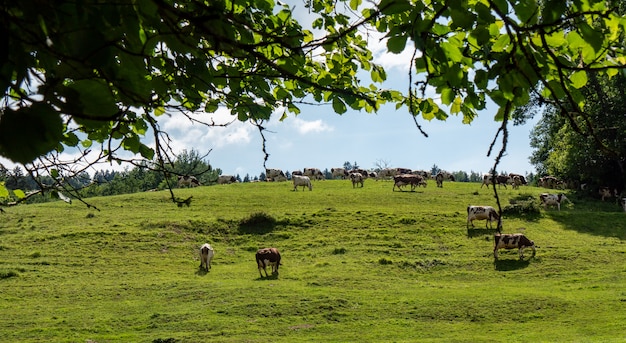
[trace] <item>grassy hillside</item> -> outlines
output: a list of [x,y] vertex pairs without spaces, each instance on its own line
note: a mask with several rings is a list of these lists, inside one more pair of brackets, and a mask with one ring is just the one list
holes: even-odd
[[[484,221],[466,230],[466,205],[494,204],[492,191],[473,183],[445,183],[443,188],[436,188],[433,182],[415,192],[392,192],[392,182],[366,180],[364,189],[353,189],[349,181],[315,181],[313,191],[292,191],[290,183],[252,183],[205,187],[178,191],[181,197],[193,196],[191,207],[178,208],[169,201],[167,192],[157,192],[90,199],[101,211],[60,202],[9,208],[0,220],[0,341],[13,342],[322,342],[500,342],[523,341],[618,342],[626,341],[626,214],[613,204],[577,199],[560,211],[548,210],[534,216],[504,217],[504,232],[523,232],[540,247],[535,258],[519,262],[516,251],[502,251],[496,264],[492,256],[493,231],[484,228]],[[257,247],[276,246],[284,256],[279,277],[260,278],[253,257]],[[198,247],[208,241],[217,249],[213,268],[208,274],[199,270]],[[544,189],[524,186],[521,190],[501,190],[503,205],[511,199],[536,198]]]

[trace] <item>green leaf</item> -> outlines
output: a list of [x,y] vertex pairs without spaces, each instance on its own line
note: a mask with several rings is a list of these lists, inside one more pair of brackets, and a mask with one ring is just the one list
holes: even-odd
[[16,111],[6,108],[0,122],[0,154],[15,162],[24,164],[32,162],[36,158],[43,155],[56,148],[63,138],[63,132],[64,126],[61,118],[58,112],[46,104],[39,103],[35,103],[30,107],[23,107]]
[[587,73],[583,70],[582,70],[574,72],[570,77],[570,80],[575,88],[579,89],[583,87],[587,84],[588,80]]
[[4,198],[5,199],[9,197],[9,192],[7,188],[5,186],[5,182],[0,182],[0,199]]
[[335,112],[339,114],[342,114],[346,112],[347,110],[345,103],[338,97],[334,96],[336,97],[333,97],[332,105]]
[[20,189],[15,189],[14,191],[13,189],[13,193],[18,199],[22,199],[25,198],[25,193]]
[[390,52],[398,54],[404,51],[406,44],[407,40],[407,36],[395,36],[390,38],[389,38],[387,42],[387,47],[389,51]]

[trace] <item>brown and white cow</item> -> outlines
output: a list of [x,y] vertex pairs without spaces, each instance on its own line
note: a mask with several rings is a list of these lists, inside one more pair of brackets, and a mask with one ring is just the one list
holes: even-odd
[[191,187],[195,187],[200,185],[200,183],[198,179],[194,176],[185,175],[183,176],[178,176],[178,187],[180,188],[184,186]]
[[307,176],[312,180],[323,180],[325,179],[324,175],[319,168],[304,168],[303,171],[303,176]]
[[518,233],[516,234],[498,234],[494,235],[494,257],[497,261],[498,257],[498,250],[503,249],[518,249],[519,256],[520,260],[524,258],[523,252],[526,248],[530,248],[534,251],[532,257],[534,257],[536,253],[536,248],[534,242],[530,240],[522,234]]
[[546,210],[549,206],[556,206],[560,212],[560,207],[562,202],[566,201],[570,203],[572,202],[562,193],[556,194],[545,193],[541,193],[539,197],[541,202]]
[[266,278],[269,276],[266,270],[266,266],[271,266],[272,275],[277,275],[281,260],[281,256],[277,248],[272,247],[270,248],[265,248],[259,249],[256,253],[256,260],[259,272],[261,277],[263,277],[261,271],[262,269],[265,273]]
[[354,189],[358,185],[359,183],[361,188],[362,188],[364,184],[363,177],[360,173],[350,173],[350,175],[349,176],[352,183]]
[[288,179],[287,178],[282,170],[278,169],[273,169],[267,168],[266,171],[266,181],[271,181],[269,182],[276,181],[285,181]]
[[208,243],[204,243],[200,248],[200,263],[201,261],[199,268],[203,269],[203,264],[205,267],[204,269],[208,272],[211,267],[211,262],[214,256],[214,250],[210,244]]
[[228,184],[237,182],[236,178],[234,176],[230,175],[220,175],[218,178],[217,183],[220,184]]
[[331,174],[333,179],[339,178],[344,179],[345,179],[348,177],[348,173],[346,169],[344,168],[331,168]]
[[537,183],[538,186],[546,188],[555,189],[559,188],[560,189],[564,187],[564,185],[563,181],[562,181],[557,178],[553,176],[544,176],[539,179]]
[[294,187],[294,191],[297,191],[298,186],[302,186],[304,192],[304,187],[308,187],[311,192],[312,190],[312,184],[309,177],[307,176],[292,175],[292,179]]
[[519,182],[518,186],[521,185],[527,185],[527,182],[525,176],[521,174],[511,173],[509,173],[509,177],[510,177],[512,181],[516,176],[518,178]]
[[369,174],[370,173],[366,170],[362,169],[353,169],[349,171],[348,170],[348,174],[356,173],[360,173],[362,175],[363,179],[367,179]]
[[402,187],[409,185],[411,186],[411,191],[414,191],[416,187],[422,185],[426,186],[426,182],[424,181],[423,177],[419,175],[407,174],[402,174],[394,176],[394,180],[393,191],[395,191],[395,188],[398,187],[398,189],[402,191]]
[[443,188],[443,181],[446,179],[451,181],[455,181],[455,180],[454,176],[450,173],[442,171],[436,174],[435,179],[438,188],[439,187]]
[[497,228],[499,232],[501,225],[501,220],[499,215],[497,211],[491,206],[479,206],[469,205],[467,208],[467,223],[466,227],[469,228],[470,223],[472,227],[474,227],[473,220],[486,220],[485,228],[487,228],[488,223],[490,228],[492,228],[492,222],[497,220]]

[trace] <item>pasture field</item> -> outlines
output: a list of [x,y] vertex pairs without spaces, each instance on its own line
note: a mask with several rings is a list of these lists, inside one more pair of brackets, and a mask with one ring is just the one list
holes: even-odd
[[[179,197],[193,196],[192,206],[179,208],[170,202],[166,191],[86,199],[102,211],[96,211],[76,202],[71,205],[60,202],[6,208],[0,219],[0,342],[478,342],[626,342],[626,215],[613,202],[577,198],[575,194],[567,194],[574,203],[532,215],[505,215],[503,233],[523,232],[539,246],[536,257],[519,261],[516,251],[501,251],[499,261],[493,262],[493,230],[484,228],[485,221],[477,221],[475,229],[466,229],[467,205],[495,205],[492,189],[481,189],[479,183],[444,183],[444,188],[436,188],[434,181],[414,192],[392,192],[392,182],[365,180],[365,187],[353,189],[348,180],[314,181],[313,191],[292,191],[291,183],[246,183],[176,190]],[[283,264],[277,277],[260,278],[254,259],[257,248],[275,246],[282,252]],[[515,199],[536,198],[545,188],[500,189],[502,206]],[[199,269],[198,247],[208,241],[216,250],[212,271],[205,273]]]

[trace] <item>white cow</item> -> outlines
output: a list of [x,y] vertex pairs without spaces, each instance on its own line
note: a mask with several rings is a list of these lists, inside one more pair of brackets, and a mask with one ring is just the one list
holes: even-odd
[[202,268],[204,264],[205,270],[208,272],[211,267],[211,262],[213,258],[214,254],[214,250],[210,244],[206,243],[201,246],[200,251],[200,268]]
[[363,176],[359,173],[351,173],[350,175],[350,179],[353,185],[353,188],[355,188],[359,183],[361,188],[362,188],[364,183],[363,178]]
[[297,191],[297,186],[302,186],[304,192],[304,187],[308,187],[311,192],[312,190],[312,186],[310,178],[307,176],[292,175],[292,179],[294,186],[294,191]]
[[468,214],[466,227],[469,228],[470,223],[472,227],[474,227],[473,220],[486,220],[485,228],[486,228],[489,223],[489,228],[493,228],[491,222],[496,221],[498,222],[497,229],[500,230],[501,226],[501,220],[499,215],[497,211],[491,206],[475,206],[471,205],[467,207],[467,212]]
[[562,193],[556,194],[542,193],[539,197],[542,204],[543,204],[545,209],[546,209],[551,205],[556,205],[559,211],[560,211],[560,207],[562,202],[566,201],[570,203],[572,202]]

